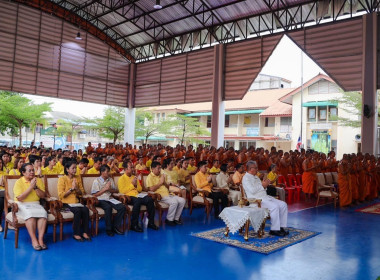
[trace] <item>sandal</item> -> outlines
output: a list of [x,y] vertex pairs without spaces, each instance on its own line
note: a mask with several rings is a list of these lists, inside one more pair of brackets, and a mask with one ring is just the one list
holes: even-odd
[[42,244],[44,245],[41,245],[41,249],[43,250],[47,250],[48,248],[46,244]]
[[73,236],[73,239],[79,242],[83,242],[83,240],[80,236],[80,238],[75,238],[77,237]]
[[35,245],[37,246],[33,246],[34,250],[39,251],[43,250],[41,249],[43,248],[39,245]]

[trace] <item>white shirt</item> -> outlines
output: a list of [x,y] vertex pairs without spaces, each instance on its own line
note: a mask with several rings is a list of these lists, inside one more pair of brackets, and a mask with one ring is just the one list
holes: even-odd
[[262,185],[262,183],[259,177],[255,175],[253,175],[247,172],[244,176],[242,180],[242,184],[247,198],[250,199],[254,198],[255,199],[267,199],[268,197],[266,191]]
[[[111,189],[117,189],[115,185],[113,180],[110,178],[109,178],[106,180],[105,180],[101,177],[100,177],[93,181],[93,183],[91,193],[94,194],[98,192],[110,181],[111,181]],[[107,191],[101,195],[97,197],[100,200],[110,200],[111,198],[111,192]]]
[[229,175],[225,173],[221,172],[216,176],[217,186],[217,187],[221,188],[225,188],[228,189],[228,183]]

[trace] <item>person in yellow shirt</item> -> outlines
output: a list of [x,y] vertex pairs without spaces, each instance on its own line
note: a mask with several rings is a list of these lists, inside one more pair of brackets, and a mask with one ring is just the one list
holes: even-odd
[[153,161],[154,155],[151,155],[151,156],[147,162],[146,163],[147,170],[148,168],[150,170],[151,165]]
[[48,157],[45,162],[45,166],[46,167],[42,168],[42,175],[52,175],[59,174],[56,165],[56,161],[55,157]]
[[94,159],[94,162],[93,167],[88,170],[87,174],[100,174],[100,169],[102,161],[102,158],[100,157],[98,157]]
[[41,159],[39,156],[34,155],[30,155],[29,158],[29,164],[30,162],[33,166],[35,171],[35,175],[36,177],[40,177],[42,176]]
[[272,164],[271,167],[271,171],[268,173],[267,178],[270,182],[270,186],[269,184],[266,189],[268,195],[275,197],[278,196],[279,199],[283,201],[285,201],[285,190],[282,188],[277,186],[278,176],[277,166],[276,164]]
[[170,192],[180,196],[186,199],[186,189],[184,186],[180,185],[180,183],[178,179],[178,172],[174,170],[173,171],[174,165],[175,163],[173,158],[169,158],[171,159],[165,159],[164,162],[163,166],[164,170],[163,173],[165,177],[165,181],[169,186],[169,190]]
[[[15,200],[19,202],[19,209],[18,216],[25,220],[25,224],[31,239],[33,248],[38,251],[47,249],[47,247],[43,240],[47,222],[47,213],[43,207],[39,203],[40,198],[44,198],[46,195],[44,186],[42,180],[39,180],[35,177],[33,164],[27,163],[22,165],[20,171],[23,177],[16,181],[13,191]],[[28,209],[25,204],[32,204],[28,207],[33,207],[33,213]],[[38,240],[36,234],[36,228],[38,231]]]
[[17,157],[14,163],[14,167],[13,169],[9,171],[9,175],[16,175],[20,176],[21,174],[19,170],[21,167],[25,162],[23,158],[18,157],[18,159]]
[[[7,173],[3,168],[3,162],[1,158],[0,159],[0,193],[3,194],[4,194],[4,176],[8,174]],[[0,232],[4,231],[3,230],[2,225],[1,227],[2,218],[4,207],[4,195],[0,196]]]
[[147,186],[149,190],[161,195],[161,202],[168,203],[169,207],[165,223],[171,226],[177,225],[181,225],[183,223],[180,219],[186,200],[184,198],[172,195],[170,195],[166,184],[164,175],[161,172],[161,165],[158,161],[153,161],[151,167],[151,172],[147,178]]
[[220,199],[222,203],[221,206],[221,210],[222,210],[227,206],[228,202],[228,198],[226,194],[225,194],[221,191],[217,189],[213,190],[212,177],[211,175],[207,175],[207,163],[206,161],[202,161],[198,163],[198,166],[199,170],[196,174],[194,180],[195,180],[196,188],[202,189],[208,193],[208,197],[212,199],[213,199],[214,212],[214,216],[217,220],[219,217],[219,207],[220,203],[219,201]]
[[3,153],[2,157],[3,165],[3,170],[4,168],[6,172],[9,173],[10,170],[13,169],[14,164],[11,161],[10,155],[7,153]]
[[182,159],[176,159],[175,163],[175,167],[174,165],[173,170],[177,171],[178,174],[182,166]]
[[75,175],[77,170],[77,166],[75,161],[67,161],[65,165],[64,171],[65,175],[59,178],[57,186],[59,199],[63,202],[63,206],[69,209],[74,214],[73,227],[73,237],[76,241],[83,242],[82,240],[91,241],[89,234],[89,209],[85,206],[81,205],[78,198],[84,194],[84,190],[81,181],[79,177]]
[[87,158],[82,158],[79,162],[77,166],[77,168],[76,175],[85,174],[87,174],[88,170],[88,164],[89,162]]
[[148,228],[158,230],[158,227],[154,224],[155,210],[154,201],[150,196],[146,195],[143,197],[138,197],[139,193],[142,192],[142,187],[138,179],[133,174],[133,166],[132,162],[128,161],[123,163],[124,170],[124,174],[119,178],[118,182],[118,186],[119,192],[126,195],[130,197],[130,204],[133,205],[131,221],[131,230],[138,232],[143,232],[143,230],[140,226],[138,222],[139,215],[140,213],[141,205],[145,205],[147,209],[148,217]]
[[188,162],[189,163],[187,168],[190,174],[191,173],[195,173],[197,170],[197,166],[195,166],[195,163],[194,158],[191,157],[186,159]]
[[144,165],[143,160],[143,159],[144,158],[140,157],[139,156],[138,161],[135,168],[137,172],[138,171],[144,171],[148,168]]
[[57,157],[57,162],[55,166],[57,173],[58,174],[63,174],[64,172],[63,160],[63,156],[62,154],[58,154]]
[[219,160],[215,160],[213,161],[213,165],[212,167],[209,171],[209,173],[219,173],[220,171],[219,164]]
[[236,170],[232,177],[233,182],[235,185],[236,186],[240,187],[242,183],[242,179],[244,175],[244,165],[239,163],[236,166]]
[[187,161],[186,159],[182,161],[182,165],[181,168],[178,173],[178,179],[180,183],[186,187],[189,192],[190,190],[190,180],[191,176],[189,170],[187,169],[189,162],[188,164],[188,159]]

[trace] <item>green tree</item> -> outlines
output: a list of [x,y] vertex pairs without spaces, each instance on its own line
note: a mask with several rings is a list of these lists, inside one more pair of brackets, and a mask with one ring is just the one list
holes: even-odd
[[101,136],[110,139],[112,139],[114,144],[115,144],[117,140],[123,136],[124,128],[125,113],[125,109],[121,107],[114,107],[110,106],[104,109],[104,116],[101,118],[97,118],[93,120],[87,119],[86,122],[88,123],[87,127],[89,128],[98,130]]
[[197,142],[197,137],[202,136],[208,136],[211,134],[204,125],[205,124],[200,123],[198,119],[180,114],[177,114],[168,116],[168,127],[170,127],[170,132],[180,140],[180,144],[183,145],[185,141]]
[[71,139],[71,144],[70,146],[72,147],[73,138],[74,134],[80,130],[81,125],[81,121],[79,120],[70,120],[58,119],[56,123],[57,127],[57,135],[63,135]]
[[[342,92],[342,97],[337,100],[331,100],[334,102],[339,102],[339,110],[343,111],[350,115],[350,117],[342,117],[338,115],[337,119],[341,125],[350,127],[357,128],[361,127],[362,105],[362,94],[359,92]],[[334,120],[331,116],[329,120]],[[378,96],[379,99],[379,92],[377,92]],[[380,124],[380,118],[379,120],[379,126]]]
[[154,117],[153,113],[143,108],[140,108],[136,110],[135,121],[135,138],[140,137],[144,137],[145,141],[146,144],[148,140],[151,136],[161,133],[160,132],[160,125],[154,122]]
[[22,127],[29,127],[37,122],[41,122],[44,118],[44,113],[50,111],[51,111],[51,103],[35,104],[29,99],[21,94],[5,92],[4,91],[0,93],[0,129],[2,133],[8,132],[9,133],[15,135],[18,129],[18,133],[20,146],[22,146]]

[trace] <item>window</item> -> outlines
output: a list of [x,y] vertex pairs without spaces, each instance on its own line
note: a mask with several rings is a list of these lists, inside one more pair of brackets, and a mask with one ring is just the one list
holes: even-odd
[[229,127],[230,123],[230,115],[225,115],[225,123],[224,127]]
[[280,120],[280,133],[287,133],[291,132],[291,126],[292,124],[291,117],[281,117]]
[[332,121],[336,121],[338,116],[338,111],[337,107],[331,106],[329,108],[329,120]]
[[274,118],[270,118],[266,117],[265,120],[265,127],[274,127],[275,125],[275,120]]
[[337,150],[337,140],[331,140],[331,150],[336,152]]
[[165,113],[162,113],[161,115],[163,122],[165,119]]
[[160,121],[160,113],[157,113],[156,115],[157,119],[157,123],[161,122]]
[[319,107],[319,120],[326,120],[327,118],[327,108],[325,107]]
[[207,128],[211,128],[211,116],[207,116]]
[[312,122],[316,120],[316,109],[315,107],[312,107],[308,108],[308,121],[311,122]]

